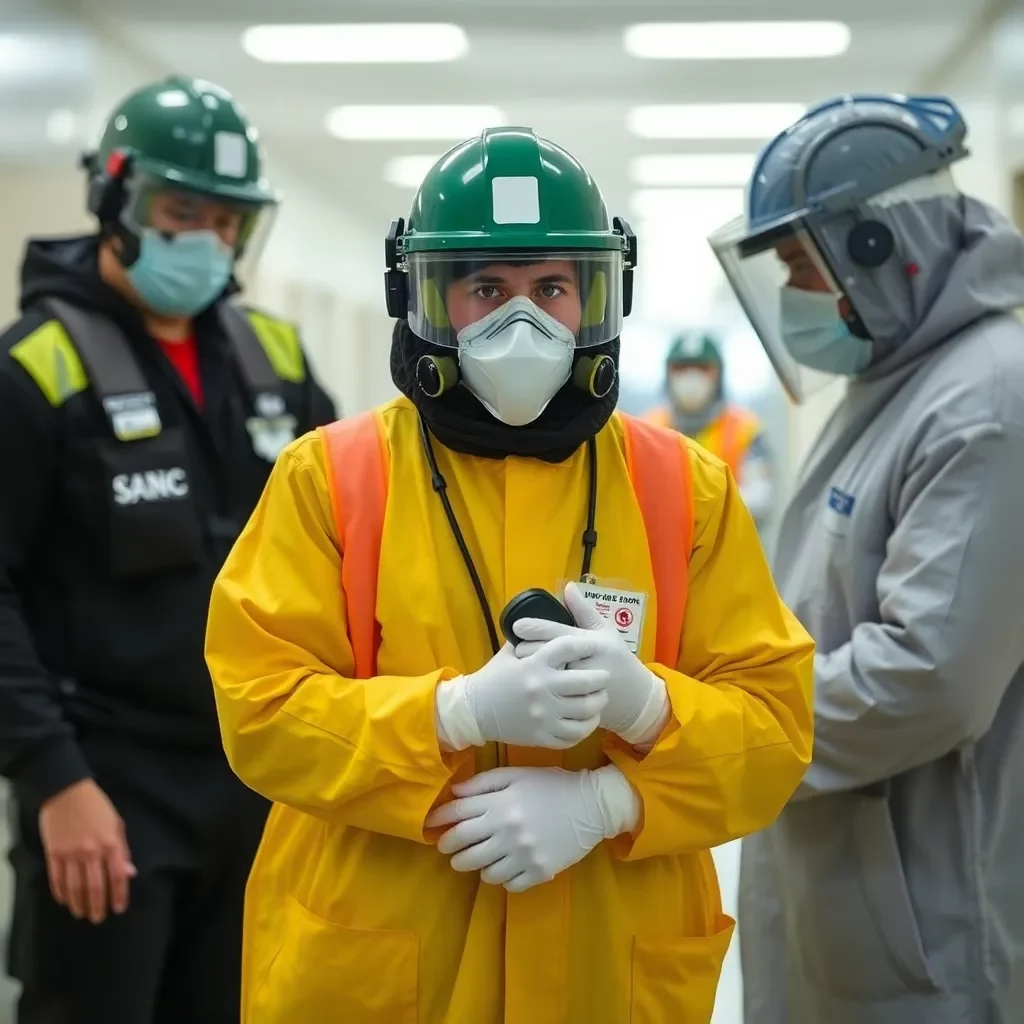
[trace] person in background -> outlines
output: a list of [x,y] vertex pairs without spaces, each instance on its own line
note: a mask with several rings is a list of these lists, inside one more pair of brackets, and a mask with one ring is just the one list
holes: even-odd
[[[214,587],[206,646],[229,760],[243,781],[275,802],[246,895],[244,1024],[303,1024],[332,1020],[377,1024],[561,1024],[590,1021],[708,1024],[733,923],[722,911],[710,848],[767,824],[792,793],[810,756],[810,641],[776,595],[752,520],[722,464],[679,435],[615,414],[620,330],[630,302],[637,241],[626,223],[609,217],[598,187],[573,156],[528,129],[499,127],[453,149],[426,175],[408,221],[394,221],[386,247],[388,310],[396,319],[391,370],[402,397],[379,410],[310,434],[287,449]],[[501,609],[533,587],[546,589],[561,621],[529,613],[511,628]]]
[[279,450],[299,433],[335,418],[331,402],[311,376],[293,326],[235,304],[233,271],[240,258],[254,260],[276,197],[262,173],[256,133],[227,92],[205,82],[174,78],[135,91],[113,112],[89,169],[88,204],[99,230],[85,237],[29,241],[22,272],[21,316],[0,339],[0,760],[17,802],[17,831],[11,857],[16,887],[9,970],[22,984],[20,1024],[233,1024],[238,1020],[242,894],[268,805],[230,773],[221,748],[203,641],[210,586],[242,524],[255,506]]
[[747,1024],[884,1024],[977,1022],[1014,1024],[1024,1019],[1024,628],[1024,328],[1013,312],[1024,305],[1024,238],[999,212],[957,190],[949,166],[966,155],[966,126],[956,105],[945,98],[853,95],[822,103],[763,150],[750,183],[746,214],[710,239],[789,392],[798,400],[823,381],[846,376],[850,384],[809,454],[782,520],[775,567],[779,589],[816,640],[814,762],[777,825],[743,843],[740,901],[741,940]]
[[673,340],[666,361],[666,387],[668,403],[649,412],[646,417],[649,422],[674,429],[693,438],[701,446],[724,461],[738,482],[742,497],[761,530],[774,508],[774,476],[771,455],[761,424],[753,413],[727,402],[724,395],[724,365],[719,345],[711,335],[704,333],[685,333]]

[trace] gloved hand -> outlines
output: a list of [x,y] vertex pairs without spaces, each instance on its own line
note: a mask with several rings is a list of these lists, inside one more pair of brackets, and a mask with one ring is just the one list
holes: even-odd
[[523,618],[514,623],[513,631],[525,642],[516,646],[516,655],[521,658],[533,658],[548,645],[570,638],[591,637],[594,641],[593,653],[571,663],[569,668],[604,669],[610,678],[607,703],[601,714],[600,726],[616,733],[629,743],[638,743],[645,740],[659,722],[663,727],[669,705],[664,682],[642,664],[626,645],[613,623],[603,617],[583,595],[576,583],[569,583],[565,590],[565,604],[577,624],[576,628],[546,620]]
[[438,851],[452,856],[451,867],[460,872],[480,871],[483,883],[502,885],[510,892],[520,892],[549,880],[584,857],[605,838],[612,838],[635,827],[640,815],[640,798],[617,767],[608,765],[594,771],[568,772],[558,768],[514,767],[493,769],[452,787],[457,799],[430,812],[425,822],[429,828],[453,825],[438,841]]
[[594,635],[583,634],[563,637],[538,649],[533,656],[518,658],[511,645],[506,645],[479,671],[439,684],[435,692],[438,734],[441,744],[457,750],[491,741],[553,749],[567,749],[579,743],[598,727],[601,713],[607,701],[608,671],[598,664],[569,668],[569,664],[583,661],[598,650]]

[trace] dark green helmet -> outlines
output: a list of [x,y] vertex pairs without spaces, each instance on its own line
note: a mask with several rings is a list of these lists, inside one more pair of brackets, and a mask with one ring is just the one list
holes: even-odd
[[613,226],[600,189],[580,163],[565,150],[524,128],[492,128],[452,150],[429,171],[416,194],[403,241],[406,253],[474,249],[566,250],[573,249],[624,251],[624,235]]
[[229,93],[208,81],[174,76],[137,90],[121,102],[108,121],[95,157],[94,170],[113,170],[124,155],[131,162],[131,170],[168,183],[229,201],[260,205],[275,203],[278,197],[263,174],[257,132]]
[[669,351],[666,362],[668,370],[690,366],[714,366],[721,374],[723,367],[723,361],[717,341],[711,334],[694,332],[680,334],[674,339]]
[[408,221],[393,221],[386,245],[388,308],[392,316],[406,318],[417,336],[436,345],[455,345],[460,324],[454,322],[449,305],[455,285],[495,266],[514,267],[551,265],[553,275],[565,274],[568,289],[578,296],[579,308],[572,327],[579,347],[601,344],[617,338],[632,302],[632,271],[636,264],[636,238],[623,220],[610,217],[598,185],[571,154],[526,127],[494,127],[452,149],[429,171],[416,194]]

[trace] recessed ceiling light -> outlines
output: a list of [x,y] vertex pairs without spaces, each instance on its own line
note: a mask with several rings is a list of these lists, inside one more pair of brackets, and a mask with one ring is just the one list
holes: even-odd
[[761,140],[770,138],[789,127],[805,113],[806,106],[794,103],[756,103],[687,104],[646,106],[635,108],[628,113],[627,124],[629,131],[640,137],[656,139],[718,139]]
[[847,51],[851,40],[851,29],[845,24],[833,21],[807,22],[770,21],[762,22],[736,22],[651,23],[634,25],[624,30],[623,47],[633,56],[651,59],[703,60],[749,59],[789,59],[834,57]]
[[386,162],[383,173],[384,179],[389,183],[397,187],[407,189],[417,189],[428,172],[440,158],[439,154],[429,156],[419,155],[401,156],[390,159]]
[[657,154],[641,156],[633,159],[630,164],[630,176],[637,185],[658,187],[669,186],[700,186],[704,187],[745,185],[749,179],[756,163],[756,155],[746,153],[696,154]]
[[328,113],[326,125],[329,134],[341,139],[366,141],[399,140],[461,140],[478,134],[486,128],[505,124],[505,115],[499,108],[488,106],[367,105],[338,107]]
[[272,63],[411,63],[452,61],[461,57],[468,51],[468,37],[461,27],[450,24],[425,23],[421,24],[303,24],[259,25],[246,29],[242,38],[243,49],[255,59]]

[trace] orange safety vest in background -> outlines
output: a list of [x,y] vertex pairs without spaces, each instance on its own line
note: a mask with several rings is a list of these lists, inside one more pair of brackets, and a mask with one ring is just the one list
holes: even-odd
[[[703,427],[692,439],[702,447],[724,461],[729,467],[735,478],[739,481],[741,467],[751,444],[760,432],[760,423],[752,413],[735,406],[726,406],[720,415]],[[644,421],[666,428],[674,429],[671,410],[665,405],[645,414]]]
[[[389,455],[379,413],[371,411],[318,428],[323,440],[338,542],[343,553],[341,583],[345,594],[356,679],[376,676],[376,655],[380,641],[380,625],[376,619],[378,569],[388,489]],[[645,525],[657,594],[656,661],[673,668],[677,662],[688,589],[688,563],[693,541],[692,489],[688,454],[676,435],[618,412],[622,427],[630,476]]]

